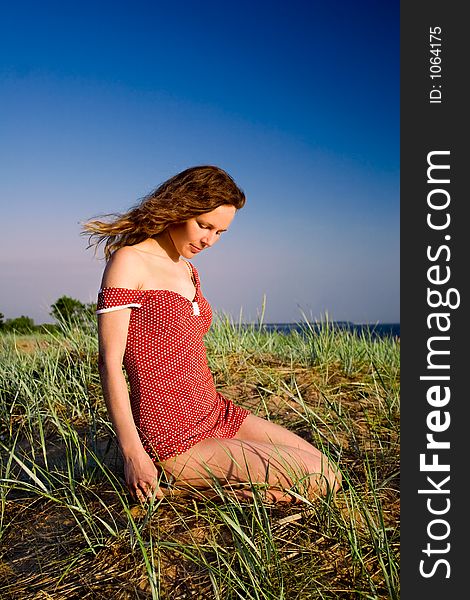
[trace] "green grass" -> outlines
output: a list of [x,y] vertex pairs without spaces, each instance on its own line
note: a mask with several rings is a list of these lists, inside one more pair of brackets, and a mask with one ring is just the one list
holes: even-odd
[[298,504],[265,505],[262,486],[251,485],[252,501],[242,501],[216,484],[214,498],[169,496],[141,507],[132,503],[123,484],[120,459],[103,402],[97,367],[97,336],[94,322],[87,329],[64,326],[60,332],[26,336],[0,335],[0,598],[109,599],[127,598],[268,599],[399,598],[399,340],[339,331],[325,320],[318,331],[309,323],[302,334],[267,333],[259,324],[246,328],[219,314],[206,340],[209,361],[219,391],[254,413],[288,427],[321,449],[342,470],[343,488],[336,496],[310,502],[300,494]]

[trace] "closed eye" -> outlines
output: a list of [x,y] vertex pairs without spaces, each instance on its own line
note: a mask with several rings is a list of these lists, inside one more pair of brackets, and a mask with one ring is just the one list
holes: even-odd
[[[211,225],[208,225],[198,222],[198,226],[202,229],[203,229],[211,230],[215,228]],[[222,233],[228,231],[225,229],[221,230],[216,231],[216,235],[219,235],[219,237]]]

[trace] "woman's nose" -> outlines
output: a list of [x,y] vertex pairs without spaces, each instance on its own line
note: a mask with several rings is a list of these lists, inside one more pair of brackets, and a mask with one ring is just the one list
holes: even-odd
[[213,245],[217,238],[216,233],[215,231],[207,231],[203,237],[202,236],[201,243],[202,243],[204,247],[209,246],[209,247]]

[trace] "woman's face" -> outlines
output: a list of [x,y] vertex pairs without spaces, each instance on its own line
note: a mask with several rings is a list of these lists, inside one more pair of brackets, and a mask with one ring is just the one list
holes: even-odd
[[191,259],[202,250],[210,247],[219,240],[223,232],[227,231],[234,217],[236,210],[234,206],[230,205],[222,205],[213,210],[193,218],[181,223],[169,226],[168,231],[175,247],[180,256]]

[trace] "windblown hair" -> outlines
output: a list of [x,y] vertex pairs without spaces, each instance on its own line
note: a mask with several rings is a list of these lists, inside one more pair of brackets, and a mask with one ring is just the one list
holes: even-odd
[[[109,260],[114,251],[124,246],[133,245],[162,232],[170,225],[183,222],[204,213],[209,212],[222,205],[232,205],[238,210],[245,205],[245,194],[235,183],[231,176],[219,167],[207,165],[191,167],[170,178],[141,200],[139,204],[123,214],[109,214],[89,221],[83,224],[83,235],[89,234],[89,248],[94,246],[96,251],[100,243],[105,243],[104,250],[105,259]],[[102,222],[101,218],[112,219]]]

